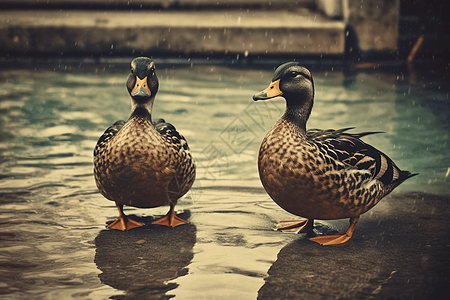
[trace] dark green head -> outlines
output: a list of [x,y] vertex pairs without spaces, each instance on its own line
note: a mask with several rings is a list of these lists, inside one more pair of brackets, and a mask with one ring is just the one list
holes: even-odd
[[131,62],[131,71],[128,76],[127,83],[127,87],[128,91],[133,99],[138,102],[146,102],[152,98],[154,98],[157,92],[159,83],[155,71],[155,66],[154,62],[150,59],[146,57],[138,57]]
[[[314,86],[311,72],[305,67],[296,62],[290,62],[280,65],[275,71],[271,83],[268,88],[253,96],[254,101],[271,99],[278,96],[282,96],[287,100],[293,100],[298,99],[298,101],[306,100],[306,98],[310,98],[314,96]],[[288,101],[292,103],[296,101]]]
[[312,109],[314,98],[314,85],[311,72],[305,67],[296,62],[289,62],[281,65],[276,69],[269,87],[253,96],[253,101],[265,100],[280,96],[285,98],[287,107],[285,116],[295,120],[304,127]]

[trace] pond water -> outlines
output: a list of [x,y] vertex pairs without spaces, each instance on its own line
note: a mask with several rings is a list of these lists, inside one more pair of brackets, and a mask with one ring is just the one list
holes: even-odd
[[[0,293],[3,299],[109,299],[169,299],[254,299],[269,288],[265,283],[269,271],[286,245],[297,241],[299,236],[272,231],[276,221],[294,217],[280,209],[266,194],[259,180],[256,163],[260,143],[266,133],[284,111],[284,99],[253,103],[251,96],[269,85],[275,65],[230,66],[209,64],[172,66],[156,60],[160,86],[154,106],[154,119],[163,118],[172,123],[187,139],[197,165],[197,179],[192,190],[177,205],[177,211],[189,219],[190,224],[172,229],[149,225],[153,219],[166,213],[167,207],[148,209],[126,208],[126,212],[147,225],[142,228],[123,233],[105,229],[106,223],[118,217],[115,205],[101,196],[93,180],[93,149],[99,136],[116,120],[129,118],[130,100],[125,85],[129,68],[126,63],[5,64],[0,71]],[[422,69],[413,74],[405,68],[343,70],[316,66],[312,68],[316,89],[315,105],[308,124],[309,128],[331,128],[356,127],[355,132],[383,131],[364,139],[391,157],[401,169],[421,173],[397,188],[389,199],[422,193],[444,195],[450,193],[450,106],[448,81],[442,73]],[[359,286],[350,286],[344,296],[351,297],[363,292]],[[346,228],[348,219],[329,223],[338,231]],[[374,207],[375,215],[383,212],[386,206]],[[368,283],[372,273],[365,272]],[[360,231],[359,240],[365,237]]]

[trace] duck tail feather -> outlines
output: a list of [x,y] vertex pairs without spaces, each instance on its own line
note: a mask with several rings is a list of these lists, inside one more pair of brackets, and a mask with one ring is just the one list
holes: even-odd
[[363,133],[351,134],[351,135],[355,137],[360,138],[365,136],[375,134],[384,133],[386,132],[361,132]]
[[413,177],[419,175],[419,173],[412,173],[408,171],[402,171],[407,173],[405,174],[406,176],[405,180]]

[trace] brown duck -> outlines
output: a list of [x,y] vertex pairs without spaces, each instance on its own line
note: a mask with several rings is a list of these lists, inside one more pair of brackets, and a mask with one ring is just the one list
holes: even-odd
[[295,62],[289,62],[278,67],[268,88],[252,97],[255,101],[269,99],[280,96],[286,99],[286,111],[265,136],[259,151],[258,164],[260,179],[266,191],[277,204],[288,212],[306,218],[294,221],[281,221],[277,226],[278,230],[296,232],[307,232],[313,228],[314,219],[333,219],[350,218],[350,226],[346,232],[338,234],[313,237],[309,240],[325,245],[341,244],[350,240],[360,215],[368,211],[406,179],[416,175],[406,171],[401,171],[390,158],[370,145],[363,142],[360,138],[373,132],[355,134],[347,133],[350,128],[335,130],[306,129],[306,124],[312,110],[314,97],[314,87],[311,72],[306,68]]
[[195,177],[195,166],[185,138],[170,124],[161,119],[154,123],[152,121],[152,108],[158,88],[158,81],[155,71],[155,63],[147,57],[140,57],[133,60],[131,64],[131,72],[128,77],[127,88],[131,96],[132,110],[130,118],[126,121],[118,121],[108,128],[98,141],[94,151],[94,170],[96,185],[104,197],[115,202],[119,212],[119,218],[107,227],[122,230],[126,230],[144,225],[127,217],[123,211],[123,205],[145,208],[157,207],[169,204],[170,208],[168,215],[152,223],[172,227],[188,223],[175,215],[174,208],[179,198],[186,194],[193,184]]

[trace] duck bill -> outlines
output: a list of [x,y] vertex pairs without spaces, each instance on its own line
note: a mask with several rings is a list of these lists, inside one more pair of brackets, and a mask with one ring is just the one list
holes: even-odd
[[254,101],[271,99],[272,98],[283,95],[283,93],[280,89],[279,85],[280,83],[280,79],[277,80],[272,82],[271,83],[268,88],[254,95],[253,98]]
[[148,89],[147,78],[146,76],[144,79],[140,79],[140,78],[136,76],[136,82],[134,87],[131,92],[131,96],[134,97],[142,98],[145,97],[149,97],[151,96],[151,92],[149,88]]

